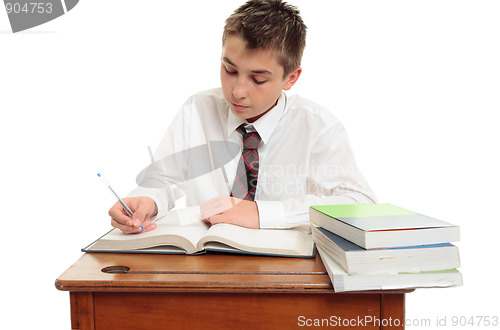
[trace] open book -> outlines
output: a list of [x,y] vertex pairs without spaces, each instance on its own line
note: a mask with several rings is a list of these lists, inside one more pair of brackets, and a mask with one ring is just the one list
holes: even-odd
[[156,220],[157,228],[150,232],[127,235],[115,228],[88,246],[82,249],[83,252],[112,252],[135,253],[182,254],[199,254],[208,251],[240,253],[247,254],[270,255],[293,257],[314,257],[315,249],[311,234],[307,230],[299,228],[295,229],[251,229],[228,224],[218,224],[210,226],[201,221],[199,213],[199,207],[191,207],[175,211],[171,211],[164,217]]

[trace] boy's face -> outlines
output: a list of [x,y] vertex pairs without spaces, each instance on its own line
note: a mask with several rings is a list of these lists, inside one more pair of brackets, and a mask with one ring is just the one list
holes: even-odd
[[239,37],[233,36],[228,36],[225,42],[222,53],[221,76],[221,83],[224,96],[231,110],[234,115],[249,122],[253,122],[262,116],[275,106],[282,90],[289,90],[297,80],[301,72],[301,67],[297,69],[283,78],[284,68],[278,62],[278,57],[274,51],[261,49],[247,49],[245,41]]

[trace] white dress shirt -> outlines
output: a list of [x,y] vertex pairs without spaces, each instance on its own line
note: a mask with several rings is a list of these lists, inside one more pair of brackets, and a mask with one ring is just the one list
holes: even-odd
[[[262,140],[258,149],[259,157],[258,181],[255,197],[258,209],[261,228],[289,228],[309,223],[309,207],[313,205],[367,203],[375,203],[375,196],[357,167],[344,127],[332,113],[315,103],[296,95],[289,97],[283,92],[274,108],[251,125],[259,134]],[[128,196],[149,196],[157,203],[159,218],[175,206],[175,201],[185,195],[187,207],[197,205],[220,195],[229,195],[234,179],[242,148],[242,136],[235,129],[245,121],[233,115],[223,97],[222,90],[218,88],[195,94],[184,104],[168,128],[155,153],[155,161],[200,146],[205,145],[211,141],[229,141],[240,147],[232,159],[223,166],[186,180],[180,180],[177,175],[170,175],[173,166],[167,166],[164,173],[154,175],[157,185],[140,186],[131,192]],[[182,164],[177,163],[177,167],[198,166],[187,161]]]

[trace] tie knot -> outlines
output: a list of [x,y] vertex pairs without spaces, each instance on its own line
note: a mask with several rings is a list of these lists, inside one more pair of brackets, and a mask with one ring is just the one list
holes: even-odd
[[237,130],[242,134],[243,142],[243,148],[246,149],[257,149],[260,143],[261,139],[258,133],[256,132],[247,132],[244,126],[244,123],[237,128]]

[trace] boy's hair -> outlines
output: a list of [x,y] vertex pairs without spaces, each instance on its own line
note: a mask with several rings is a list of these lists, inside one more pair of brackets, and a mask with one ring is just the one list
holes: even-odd
[[223,34],[223,46],[228,36],[237,36],[246,41],[248,49],[255,49],[259,48],[275,50],[278,54],[278,62],[284,67],[284,77],[300,66],[303,53],[305,47],[306,31],[307,27],[302,20],[298,9],[280,0],[250,0],[236,10],[226,21]]

